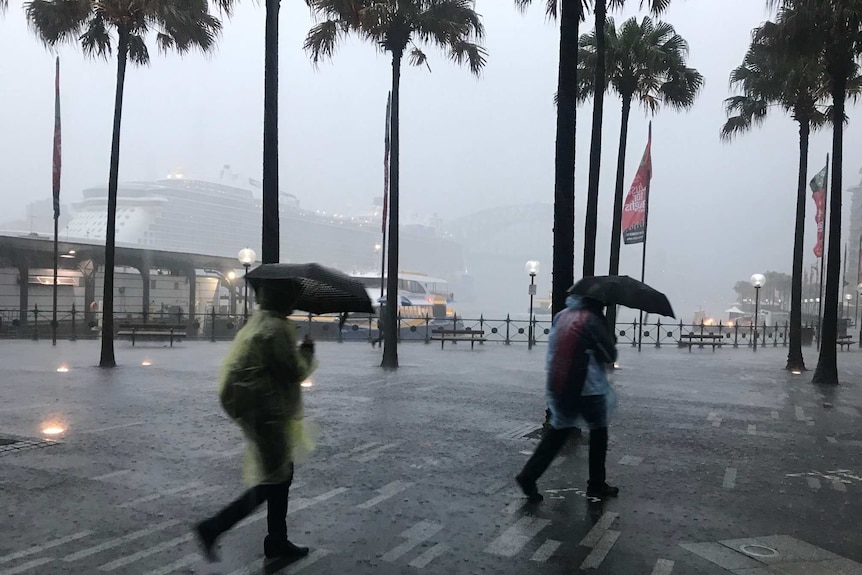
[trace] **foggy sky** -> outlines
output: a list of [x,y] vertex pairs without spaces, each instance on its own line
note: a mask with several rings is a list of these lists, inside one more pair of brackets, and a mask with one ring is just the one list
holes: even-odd
[[[691,43],[690,64],[706,77],[706,87],[690,113],[663,111],[654,117],[653,170],[647,281],[668,292],[684,320],[700,305],[716,316],[733,301],[732,283],[768,269],[790,272],[794,221],[798,140],[796,124],[777,109],[763,127],[728,144],[719,141],[729,71],[742,61],[752,29],[770,16],[762,0],[678,0],[664,17]],[[558,28],[544,17],[541,0],[522,16],[510,0],[478,0],[487,31],[488,66],[479,80],[429,48],[431,70],[405,67],[402,77],[401,126],[402,212],[450,219],[490,206],[552,201]],[[215,179],[223,163],[250,177],[260,178],[263,93],[263,6],[243,1],[225,27],[216,50],[211,55],[161,56],[150,42],[153,61],[148,68],[129,68],[126,82],[120,170],[120,181],[161,178],[176,168],[189,177]],[[281,13],[280,76],[281,189],[297,195],[305,208],[363,212],[381,192],[385,102],[390,80],[390,60],[373,46],[352,39],[342,44],[334,59],[315,70],[300,47],[312,20],[303,1],[283,0]],[[14,1],[0,21],[0,186],[4,220],[22,216],[28,202],[50,197],[53,114],[53,54],[44,48],[28,28],[20,4]],[[86,59],[74,45],[59,48],[62,70],[63,152],[63,202],[80,200],[81,188],[107,183],[116,62]],[[614,94],[606,96],[597,271],[605,273],[621,104]],[[581,106],[578,117],[576,253],[581,256],[589,149],[591,105]],[[851,108],[845,143],[845,184],[858,184],[862,138],[856,117],[859,108]],[[630,124],[626,182],[628,187],[645,146],[648,117],[635,108]],[[812,137],[809,177],[822,167],[831,142],[827,131]],[[640,274],[640,246],[624,246],[622,273]],[[813,202],[808,202],[806,263],[813,262]],[[635,1],[624,14],[614,14],[616,21],[637,13]]]

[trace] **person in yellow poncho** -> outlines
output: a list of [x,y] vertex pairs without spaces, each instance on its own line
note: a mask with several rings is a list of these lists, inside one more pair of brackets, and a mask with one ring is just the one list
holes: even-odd
[[268,533],[264,541],[264,553],[267,558],[297,558],[308,554],[308,548],[297,546],[288,540],[286,520],[289,489],[293,477],[295,456],[302,450],[310,448],[303,432],[303,410],[300,384],[316,369],[313,342],[307,337],[298,348],[295,324],[288,319],[299,294],[299,285],[289,280],[265,282],[256,289],[260,308],[237,334],[226,357],[220,382],[219,395],[224,410],[242,430],[247,442],[243,465],[243,479],[251,488],[238,499],[213,516],[197,524],[195,531],[205,556],[210,561],[216,561],[215,547],[218,537],[250,514],[265,500],[268,505],[267,523]]

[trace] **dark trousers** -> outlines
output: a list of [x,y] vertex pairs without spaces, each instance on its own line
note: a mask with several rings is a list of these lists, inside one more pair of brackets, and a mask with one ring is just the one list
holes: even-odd
[[208,527],[217,535],[222,534],[250,515],[266,500],[268,506],[267,517],[268,534],[272,537],[280,539],[287,537],[287,527],[286,520],[288,505],[289,490],[292,480],[293,471],[291,467],[291,477],[283,483],[258,485],[248,490],[239,498],[227,506],[206,522]]
[[[526,481],[532,483],[536,482],[546,470],[564,445],[574,429],[557,429],[547,426],[535,451],[524,467],[519,476]],[[606,472],[605,468],[608,439],[608,428],[604,427],[590,431],[589,446],[589,486],[599,487],[606,482]]]

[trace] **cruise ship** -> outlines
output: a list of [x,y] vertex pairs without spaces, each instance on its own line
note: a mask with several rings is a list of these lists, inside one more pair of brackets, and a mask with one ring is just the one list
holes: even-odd
[[[225,166],[218,182],[187,179],[176,173],[157,181],[123,183],[119,185],[116,224],[116,244],[158,250],[228,257],[234,257],[242,247],[250,247],[260,254],[261,214],[260,183],[252,179],[240,177]],[[303,209],[298,197],[280,193],[281,262],[317,262],[351,274],[379,270],[381,263],[381,217],[379,205],[363,215],[335,214]],[[402,224],[400,231],[400,267],[450,279],[457,278],[464,270],[463,246],[433,225]],[[104,241],[106,228],[107,188],[103,186],[83,190],[83,200],[73,204],[75,214],[60,235],[67,240]]]

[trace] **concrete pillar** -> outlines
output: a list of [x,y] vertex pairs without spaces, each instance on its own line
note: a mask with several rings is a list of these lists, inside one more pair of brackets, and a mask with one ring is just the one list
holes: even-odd
[[194,267],[185,269],[185,274],[188,280],[189,288],[189,296],[188,319],[189,331],[196,335],[196,331],[194,329],[196,302],[196,271]]
[[150,300],[150,290],[151,282],[149,265],[141,265],[136,268],[141,276],[142,284],[142,314],[143,322],[147,323],[149,318]]
[[29,290],[29,263],[24,257],[15,264],[18,271],[19,279],[19,319],[22,326],[28,322]]
[[83,269],[84,293],[84,318],[85,324],[88,328],[96,318],[95,312],[92,309],[95,300],[97,267],[94,264],[89,271]]
[[229,290],[229,312],[231,316],[235,316],[237,311],[237,291],[238,287],[232,282],[228,282],[227,286]]

